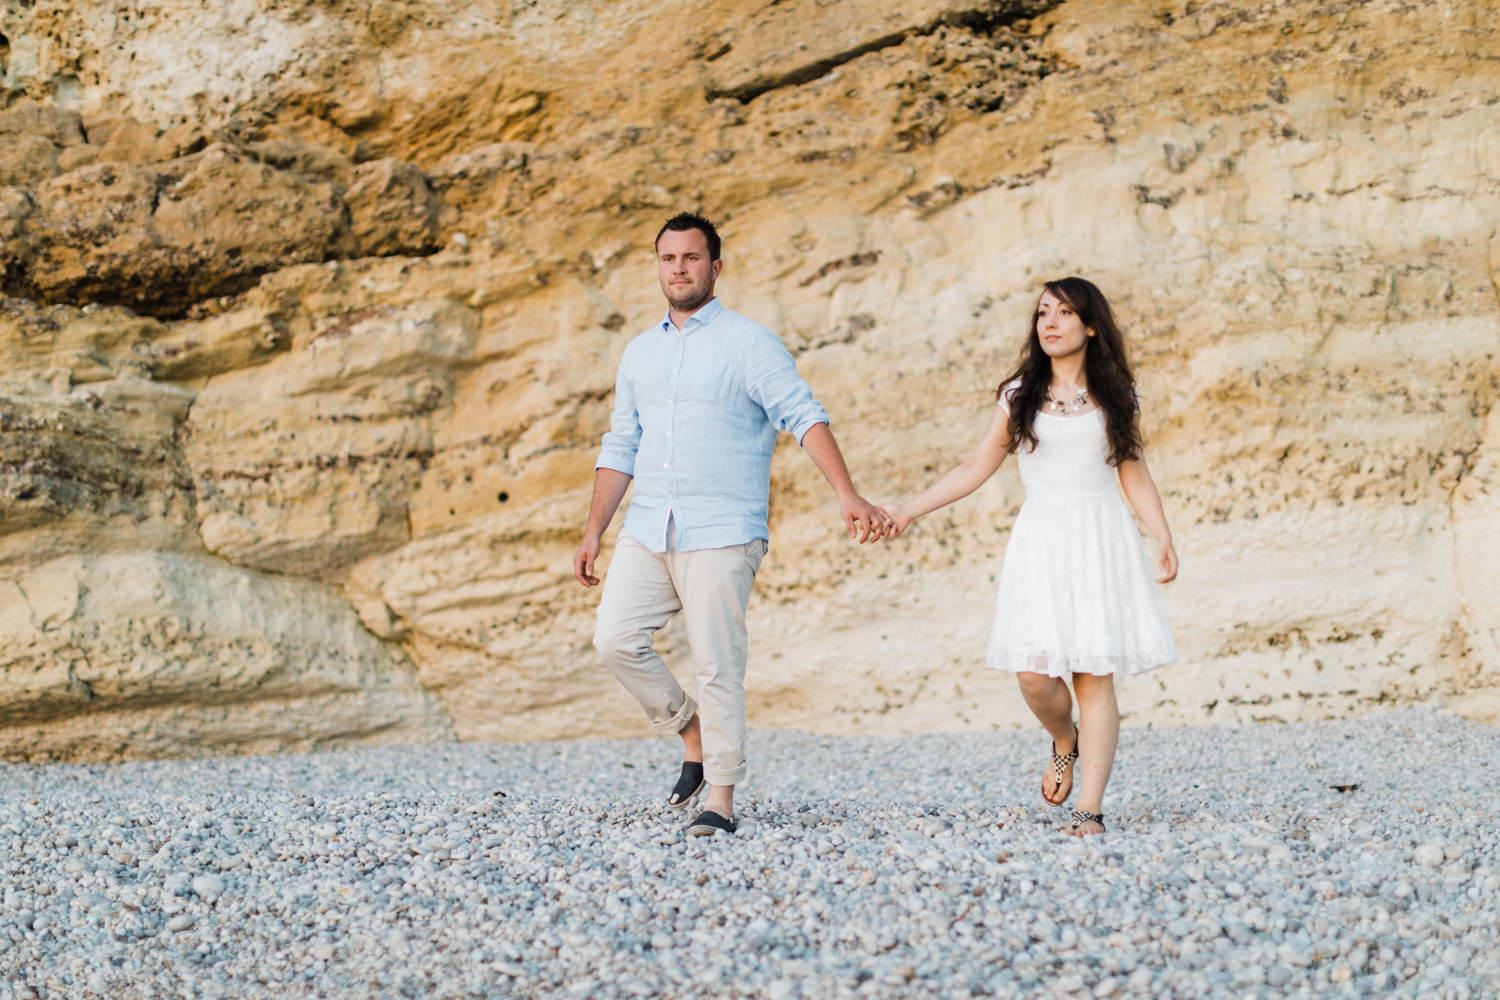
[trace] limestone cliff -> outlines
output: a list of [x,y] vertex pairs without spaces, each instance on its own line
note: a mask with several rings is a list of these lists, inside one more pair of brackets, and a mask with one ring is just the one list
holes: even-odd
[[[963,457],[981,433],[1042,278],[1082,272],[1109,292],[1135,343],[1151,463],[1174,525],[1184,573],[1166,592],[1184,662],[1120,686],[1128,723],[1319,718],[1419,701],[1500,718],[1500,364],[1500,32],[1480,0],[1216,2],[1181,0],[784,0],[774,3],[287,0],[97,5],[0,0],[0,747],[8,758],[101,758],[443,737],[524,738],[640,732],[637,709],[596,664],[588,645],[594,601],[569,576],[620,350],[661,311],[648,244],[663,217],[689,206],[723,220],[725,301],[780,331],[825,405],[863,492],[898,499]],[[790,441],[773,467],[773,544],[752,603],[751,724],[853,732],[1008,726],[1027,717],[1010,681],[982,667],[997,568],[1021,495],[1014,471],[889,547],[857,548],[841,536],[829,491]]]

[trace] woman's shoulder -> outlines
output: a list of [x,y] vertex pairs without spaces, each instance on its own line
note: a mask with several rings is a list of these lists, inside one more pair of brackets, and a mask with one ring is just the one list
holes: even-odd
[[1008,413],[1012,405],[1012,401],[1021,388],[1022,383],[1020,377],[1016,377],[1002,384],[997,393],[997,404]]

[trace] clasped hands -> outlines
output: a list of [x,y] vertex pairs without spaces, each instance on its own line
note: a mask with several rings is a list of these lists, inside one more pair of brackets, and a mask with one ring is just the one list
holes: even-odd
[[862,543],[898,538],[911,523],[912,519],[899,505],[884,506],[872,504],[857,495],[841,500],[841,514],[850,538]]

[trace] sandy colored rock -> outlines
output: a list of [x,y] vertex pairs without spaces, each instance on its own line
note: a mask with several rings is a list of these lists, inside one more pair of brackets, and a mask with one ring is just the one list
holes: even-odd
[[127,118],[106,122],[92,123],[89,133],[91,142],[98,146],[97,159],[110,162],[131,163],[150,163],[173,157],[160,155],[161,151],[158,147],[158,133],[156,127]]
[[[860,489],[880,500],[904,497],[965,456],[983,431],[1043,278],[1082,272],[1109,293],[1134,342],[1150,461],[1174,526],[1183,575],[1165,591],[1183,663],[1120,686],[1131,724],[1326,718],[1418,702],[1500,718],[1495,562],[1500,323],[1494,218],[1500,217],[1500,36],[1479,2],[1281,4],[926,1],[691,5],[679,0],[616,3],[338,6],[299,0],[213,8],[171,0],[127,19],[54,0],[0,4],[10,134],[36,153],[0,161],[0,246],[5,262],[0,588],[62,558],[126,584],[182,564],[207,605],[253,585],[277,626],[235,620],[266,647],[361,660],[327,690],[310,677],[263,682],[332,721],[318,740],[540,737],[639,733],[639,713],[588,648],[595,600],[569,576],[623,345],[662,313],[648,242],[667,214],[698,206],[723,223],[725,302],[778,330],[827,407]],[[858,733],[1009,726],[1029,719],[1011,680],[981,665],[1005,535],[1023,499],[1014,469],[890,547],[858,548],[840,536],[827,484],[789,441],[773,462],[772,543],[751,607],[751,724]],[[12,755],[119,755],[129,731],[149,753],[272,745],[288,733],[257,695],[223,704],[208,679],[234,658],[211,630],[173,641],[160,701],[79,702],[33,621],[0,613],[0,650],[32,649],[1,674],[0,706],[17,704]],[[64,575],[41,621],[115,621],[97,589],[73,599]],[[127,662],[127,631],[70,626],[96,662]],[[684,637],[669,627],[662,646],[687,678]],[[107,450],[112,437],[144,451],[146,469]]]
[[347,257],[431,252],[437,248],[443,203],[419,169],[390,157],[357,166],[336,149],[270,129],[257,141],[239,142],[235,129],[220,129],[214,142],[200,128],[180,126],[165,133],[129,117],[93,120],[95,142],[84,142],[80,115],[24,103],[0,114],[0,136],[7,139],[0,170],[0,198],[0,272],[10,295],[56,303],[112,303],[154,315],[179,316],[204,302],[245,290],[261,275],[297,263]]
[[78,114],[47,105],[24,101],[0,112],[0,186],[23,186],[32,185],[54,176],[68,164],[62,159],[86,144]]
[[122,545],[175,548],[196,536],[191,484],[186,466],[173,441],[174,430],[192,399],[191,392],[128,375],[74,389],[64,395],[0,394],[0,525],[0,566],[17,570],[65,552],[114,549]]
[[41,564],[4,584],[3,620],[7,640],[0,668],[8,682],[0,726],[12,756],[19,751],[30,757],[146,757],[212,750],[244,752],[316,748],[352,738],[403,743],[448,734],[445,714],[416,683],[410,666],[361,629],[345,603],[313,584],[249,573],[208,558],[143,552],[69,557]]
[[386,256],[435,250],[441,204],[422,172],[410,165],[390,157],[356,167],[351,185],[345,196],[351,218],[351,229],[358,256]]
[[408,539],[407,500],[432,453],[432,414],[446,407],[452,391],[447,367],[462,363],[472,349],[470,309],[438,298],[404,308],[390,305],[364,309],[335,318],[295,350],[259,367],[216,377],[199,392],[185,429],[187,459],[193,469],[203,539],[209,550],[240,564],[283,572],[306,573],[311,566],[323,577],[370,551],[392,547]]
[[[0,746],[6,756],[34,759],[147,757],[219,750],[245,752],[318,747],[352,740],[407,741],[451,734],[447,713],[419,686],[408,659],[369,636],[337,591],[314,583],[259,574],[209,557],[202,549],[188,464],[175,442],[194,393],[126,371],[66,390],[66,381],[0,395],[0,693]],[[108,342],[77,329],[57,340]],[[116,322],[114,333],[129,331],[130,323]]]

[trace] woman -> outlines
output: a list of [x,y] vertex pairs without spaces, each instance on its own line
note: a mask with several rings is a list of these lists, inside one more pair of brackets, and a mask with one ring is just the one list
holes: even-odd
[[[1139,517],[1157,544],[1155,579],[1160,584],[1176,578],[1178,562],[1158,491],[1146,466],[1138,424],[1138,399],[1122,336],[1104,294],[1080,277],[1047,282],[1038,300],[1019,367],[1000,385],[991,426],[972,455],[915,498],[887,509],[895,524],[889,535],[896,538],[917,518],[965,497],[991,477],[1010,453],[1016,453],[1026,498],[1007,545],[987,663],[1016,673],[1026,702],[1053,742],[1042,784],[1043,800],[1061,806],[1071,795],[1075,762],[1082,772],[1078,802],[1067,831],[1080,836],[1104,832],[1103,798],[1118,744],[1119,718],[1113,676],[1143,672],[1175,662],[1177,654],[1150,564],[1129,509]],[[1075,697],[1080,718],[1072,722]]]

